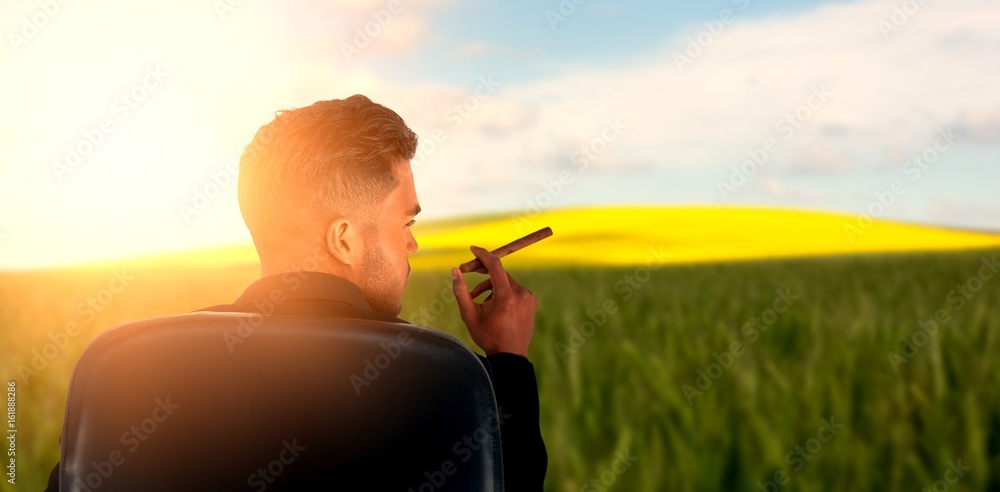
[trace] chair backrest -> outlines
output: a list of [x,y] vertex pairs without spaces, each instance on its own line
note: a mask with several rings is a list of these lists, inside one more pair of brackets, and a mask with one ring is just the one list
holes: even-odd
[[414,325],[355,319],[322,320],[240,313],[200,312],[129,322],[100,334],[81,355],[69,386],[62,437],[61,490],[394,490],[418,492],[448,490],[503,491],[498,411],[488,373],[476,355],[455,338],[440,331]]

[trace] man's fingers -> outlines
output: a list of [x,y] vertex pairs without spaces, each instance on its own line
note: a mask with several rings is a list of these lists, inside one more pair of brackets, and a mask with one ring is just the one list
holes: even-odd
[[488,278],[482,282],[472,289],[469,295],[472,299],[476,299],[479,295],[488,290],[492,290],[492,279]]
[[494,293],[496,293],[498,298],[504,297],[511,292],[508,274],[503,268],[499,258],[495,256],[492,252],[476,246],[471,246],[470,249],[473,253],[483,264],[487,269],[492,282]]
[[511,276],[509,272],[505,270],[505,273],[512,290],[519,291],[523,289],[523,287]]
[[471,319],[475,309],[474,302],[468,291],[464,277],[458,268],[452,268],[453,284],[453,290],[459,307],[461,318],[468,323],[467,319]]

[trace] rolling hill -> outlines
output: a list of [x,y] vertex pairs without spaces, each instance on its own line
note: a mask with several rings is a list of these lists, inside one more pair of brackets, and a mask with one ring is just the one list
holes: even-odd
[[[554,236],[505,258],[505,265],[517,267],[619,266],[644,264],[653,261],[668,263],[691,263],[851,254],[975,249],[1000,245],[1000,234],[957,230],[886,221],[865,224],[853,216],[823,212],[783,209],[719,207],[600,206],[549,210],[531,217],[505,213],[420,221],[412,228],[420,249],[409,259],[414,270],[445,269],[473,258],[467,246],[474,244],[492,249],[545,226],[551,226]],[[257,255],[252,245],[233,246],[136,258],[124,262],[146,265],[224,265],[257,263]]]

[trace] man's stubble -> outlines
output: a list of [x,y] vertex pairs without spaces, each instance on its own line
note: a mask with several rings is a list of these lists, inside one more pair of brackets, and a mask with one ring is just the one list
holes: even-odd
[[400,299],[400,294],[396,292],[395,277],[390,267],[386,252],[375,236],[375,233],[370,233],[366,238],[360,275],[359,274],[360,287],[370,306],[375,311],[382,312],[397,316],[401,310]]

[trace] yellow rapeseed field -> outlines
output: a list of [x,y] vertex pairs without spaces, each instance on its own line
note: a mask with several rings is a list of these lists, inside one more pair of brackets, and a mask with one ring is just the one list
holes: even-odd
[[[551,210],[532,215],[504,213],[438,221],[420,221],[412,228],[420,249],[409,259],[414,270],[441,270],[473,259],[468,247],[473,244],[492,249],[546,226],[553,228],[554,235],[511,256],[503,262],[515,267],[602,266],[640,265],[649,262],[684,263],[866,253],[976,249],[1000,245],[1000,234],[953,230],[887,221],[869,223],[854,216],[823,212],[765,208],[713,207],[600,206]],[[258,262],[252,245],[239,246],[135,260],[144,264],[169,263],[213,266]]]

